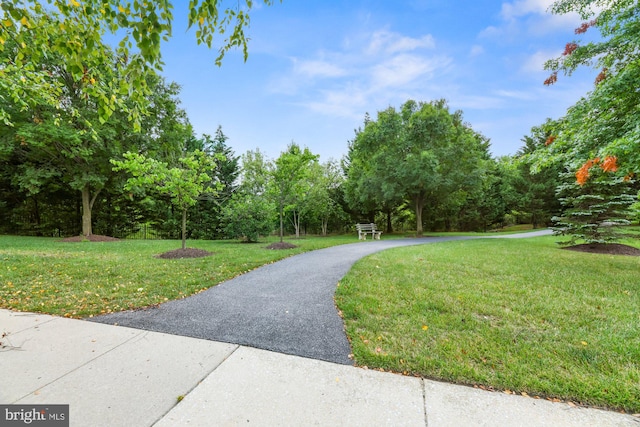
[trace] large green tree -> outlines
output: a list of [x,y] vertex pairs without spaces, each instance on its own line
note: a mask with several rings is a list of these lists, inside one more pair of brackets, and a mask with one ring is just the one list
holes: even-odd
[[[349,178],[344,183],[344,194],[345,200],[353,214],[358,217],[358,221],[374,222],[377,211],[387,213],[387,225],[386,232],[392,232],[391,217],[390,213],[400,206],[404,204],[404,195],[385,191],[385,180],[384,176],[370,173],[370,159],[365,149],[367,144],[366,139],[372,137],[373,131],[367,136],[360,127],[356,132],[356,138],[349,143],[349,149],[347,154],[343,159],[342,164],[345,175]],[[392,120],[387,120],[385,115],[379,113],[378,117],[382,119],[380,125],[400,128],[398,123]],[[365,114],[364,124],[365,128],[372,123],[370,116]]]
[[[378,113],[377,119],[366,122],[364,128],[358,132],[351,146],[349,155],[352,165],[357,161],[357,190],[366,193],[374,190],[381,201],[394,201],[401,197],[410,202],[414,207],[417,235],[423,235],[423,212],[428,204],[431,213],[453,201],[452,197],[456,197],[471,187],[479,185],[482,177],[481,162],[489,142],[463,122],[461,111],[450,112],[445,99],[421,104],[411,100],[403,104],[398,111],[391,107]],[[349,179],[353,179],[352,168],[349,168]]]
[[[59,107],[58,98],[64,87],[58,80],[50,78],[48,71],[40,66],[51,57],[60,58],[67,65],[71,79],[75,82],[85,81],[92,82],[85,92],[96,104],[98,116],[104,121],[117,109],[128,109],[134,123],[139,124],[141,110],[145,111],[148,105],[146,96],[150,90],[146,83],[146,76],[150,70],[162,69],[161,42],[171,37],[173,25],[173,2],[133,0],[125,2],[117,0],[8,0],[0,3],[0,50],[12,45],[11,55],[5,57],[0,68],[0,93],[24,107],[46,104],[53,108]],[[250,21],[250,12],[258,3],[253,1],[194,0],[179,6],[188,8],[188,27],[196,27],[195,36],[196,42],[219,47],[216,63],[220,64],[226,52],[233,48],[242,48],[246,60],[248,38],[245,33]],[[120,79],[100,73],[100,66],[110,55],[109,50],[104,48],[103,41],[106,34],[111,34],[119,39],[116,50]],[[13,122],[11,111],[0,106],[0,119],[7,123]],[[225,38],[214,42],[215,33]],[[269,6],[274,0],[262,0]]]
[[[26,197],[34,197],[48,192],[54,194],[59,186],[79,192],[81,198],[82,234],[88,236],[93,233],[92,222],[94,205],[106,188],[117,186],[118,176],[112,170],[109,160],[128,150],[134,150],[161,158],[178,156],[184,139],[191,131],[185,113],[178,106],[177,95],[179,88],[174,84],[167,84],[160,78],[152,74],[147,75],[147,84],[153,89],[148,100],[152,107],[141,123],[143,132],[135,132],[126,111],[118,111],[105,121],[100,119],[96,104],[88,92],[87,87],[92,85],[91,81],[75,81],[65,63],[59,58],[52,57],[45,63],[51,79],[60,80],[63,89],[58,95],[59,106],[54,108],[45,103],[32,105],[25,109],[11,99],[1,99],[0,103],[16,112],[12,126],[4,126],[0,134],[0,155],[12,164],[12,186]],[[118,75],[117,59],[112,55],[107,62],[100,65],[102,75]]]
[[301,215],[303,214],[304,201],[311,188],[311,179],[313,166],[318,160],[318,156],[311,153],[307,146],[303,149],[293,141],[288,146],[286,150],[275,160],[272,172],[272,180],[271,193],[278,207],[280,220],[280,239],[282,243],[284,236],[284,221],[285,213],[290,213],[292,222],[296,233],[296,237],[300,236]]

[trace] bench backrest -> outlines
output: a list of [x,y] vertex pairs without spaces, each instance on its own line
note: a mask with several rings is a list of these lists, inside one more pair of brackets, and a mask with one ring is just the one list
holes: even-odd
[[364,223],[362,224],[356,224],[356,227],[358,231],[376,231],[376,225],[373,223]]

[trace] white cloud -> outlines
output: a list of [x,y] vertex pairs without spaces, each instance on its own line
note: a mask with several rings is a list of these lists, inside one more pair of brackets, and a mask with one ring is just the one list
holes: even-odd
[[481,55],[485,52],[484,47],[480,45],[473,45],[470,50],[469,54],[470,56],[475,57]]
[[555,57],[559,56],[561,52],[556,50],[557,51],[538,51],[534,53],[527,58],[523,62],[520,70],[525,73],[538,73],[544,71],[544,63],[548,60]]
[[527,101],[532,100],[536,98],[533,93],[529,92],[521,91],[498,90],[494,93],[499,96],[505,98],[521,100]]
[[326,91],[322,91],[320,98],[307,102],[300,103],[298,104],[314,112],[329,116],[344,117],[355,119],[360,119],[367,104],[367,93],[359,88],[353,87],[347,87],[342,90]]
[[411,51],[424,48],[431,49],[435,47],[435,41],[431,35],[426,35],[419,38],[415,38],[404,36],[403,35],[385,30],[381,30],[374,33],[368,46],[366,52],[371,55],[381,54],[379,53],[391,54]]
[[435,76],[442,74],[452,65],[452,59],[447,55],[435,51],[435,42],[431,34],[415,38],[384,29],[370,33],[353,35],[338,48],[332,51],[322,50],[307,56],[292,58],[289,72],[270,81],[269,90],[272,94],[279,94],[291,97],[291,102],[310,111],[334,117],[361,118],[364,111],[374,105],[396,103],[399,96],[422,91],[429,85],[433,85]]
[[512,3],[502,3],[501,16],[506,20],[510,20],[522,17],[523,16],[531,14],[538,14],[542,15],[545,14],[549,7],[555,0],[518,0]]
[[393,57],[386,61],[375,66],[372,70],[372,81],[375,87],[381,88],[402,86],[407,85],[420,78],[428,78],[432,76],[434,71],[440,68],[444,68],[448,66],[451,61],[447,58],[426,58],[415,55],[404,54]]
[[553,14],[549,12],[549,7],[553,4],[554,0],[514,0],[516,1],[502,3],[500,15],[502,22],[499,26],[490,26],[486,28],[479,33],[479,37],[483,37],[495,39],[507,37],[511,39],[516,39],[522,37],[522,33],[538,37],[577,27],[581,21],[580,17],[575,13],[571,13],[559,15]]
[[297,58],[293,58],[294,68],[294,73],[312,78],[318,77],[323,78],[331,78],[343,76],[348,72],[340,66],[323,60],[298,60]]

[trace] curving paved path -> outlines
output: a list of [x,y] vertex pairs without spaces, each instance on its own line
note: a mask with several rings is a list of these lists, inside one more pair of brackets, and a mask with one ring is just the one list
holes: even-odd
[[[388,248],[456,240],[468,240],[476,237],[433,237],[429,238],[369,241],[332,247],[301,254],[264,266],[185,299],[171,301],[153,308],[115,313],[92,318],[96,322],[126,326],[146,330],[236,344],[343,364],[353,364],[349,356],[351,349],[345,334],[343,322],[334,306],[334,294],[336,285],[358,259]],[[551,232],[544,230],[539,232],[511,235],[503,237],[531,237]]]

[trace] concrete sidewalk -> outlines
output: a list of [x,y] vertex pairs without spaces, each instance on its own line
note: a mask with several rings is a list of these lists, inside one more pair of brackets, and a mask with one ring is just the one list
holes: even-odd
[[0,350],[0,404],[70,404],[70,426],[232,426],[239,425],[284,426],[442,426],[640,426],[640,419],[628,415],[470,388],[298,357],[235,345],[51,316],[0,310],[0,333],[7,333]]

